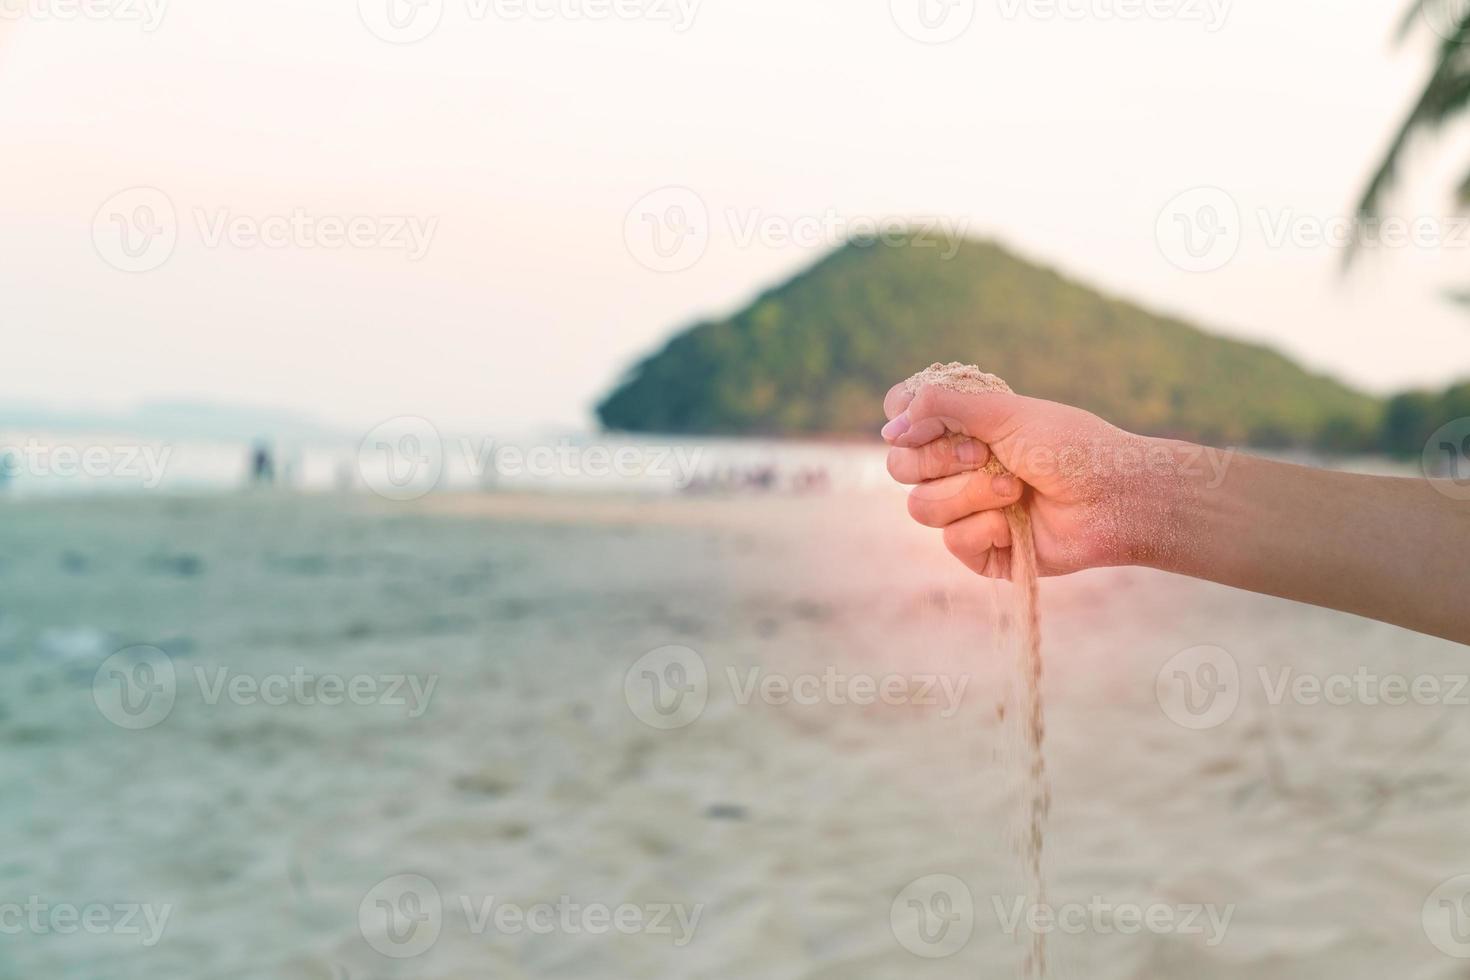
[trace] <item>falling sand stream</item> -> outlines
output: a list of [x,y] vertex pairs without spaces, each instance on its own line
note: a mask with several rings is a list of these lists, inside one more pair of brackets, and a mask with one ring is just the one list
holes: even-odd
[[[1041,664],[1038,571],[1032,523],[1023,498],[1004,510],[1010,536],[1009,577],[1013,585],[1011,619],[1017,632],[1017,662],[1021,758],[1017,761],[1023,776],[1020,848],[1032,908],[1043,906],[1046,900],[1042,863],[1046,821],[1051,800],[1043,750],[1045,723],[1041,689]],[[904,387],[912,394],[925,385],[935,385],[966,393],[1011,392],[1009,385],[999,377],[980,371],[978,367],[956,363],[933,365],[909,378]],[[1024,963],[1024,978],[1039,980],[1047,975],[1045,933],[1033,929]],[[992,455],[981,471],[991,475],[1008,474],[1008,470]]]

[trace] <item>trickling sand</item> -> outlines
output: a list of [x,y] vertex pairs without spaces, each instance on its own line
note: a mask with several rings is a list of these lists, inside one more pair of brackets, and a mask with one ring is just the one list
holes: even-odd
[[[1038,572],[1033,530],[1024,497],[1004,510],[1010,534],[1009,576],[1013,585],[1011,620],[1017,628],[1017,667],[1021,714],[1017,721],[1021,728],[1022,758],[1016,761],[1025,774],[1021,839],[1021,846],[1032,906],[1042,906],[1046,899],[1042,865],[1046,820],[1051,801],[1043,750],[1045,721],[1042,697]],[[973,365],[936,363],[905,381],[905,388],[915,394],[923,385],[935,385],[966,393],[1012,392],[1006,381]],[[1034,930],[1023,973],[1030,978],[1044,978],[1047,972],[1044,931]],[[1005,474],[1009,471],[992,455],[981,471],[991,475]]]

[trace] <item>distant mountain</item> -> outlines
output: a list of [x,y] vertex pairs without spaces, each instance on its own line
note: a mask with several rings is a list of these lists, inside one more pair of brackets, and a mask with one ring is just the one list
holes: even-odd
[[994,243],[970,240],[932,248],[915,239],[903,244],[853,241],[728,319],[699,323],[673,337],[663,349],[637,364],[597,408],[604,426],[616,430],[717,434],[871,436],[882,423],[881,400],[890,384],[935,361],[968,361],[1001,375],[1022,393],[1080,405],[1129,430],[1219,444],[1306,445],[1355,450],[1376,445],[1382,403],[1331,378],[1309,372],[1275,350],[1210,334],[1184,321],[1155,314],[1019,258]]

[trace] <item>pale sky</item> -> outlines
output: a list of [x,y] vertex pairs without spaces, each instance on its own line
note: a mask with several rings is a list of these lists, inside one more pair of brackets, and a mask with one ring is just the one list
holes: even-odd
[[[1122,18],[1145,0],[921,0],[948,43],[926,44],[911,0],[583,0],[384,0],[92,1],[94,16],[65,17],[78,0],[0,0],[0,328],[7,367],[1,399],[89,409],[172,397],[294,408],[346,426],[412,413],[455,428],[589,424],[591,405],[632,361],[699,316],[727,312],[822,255],[826,244],[746,237],[750,227],[807,229],[893,217],[933,218],[990,237],[1112,292],[1238,337],[1267,340],[1314,368],[1376,391],[1470,375],[1470,312],[1442,301],[1442,290],[1470,286],[1470,232],[1445,225],[1443,247],[1380,248],[1344,279],[1338,249],[1302,237],[1349,212],[1364,177],[1428,69],[1429,30],[1400,50],[1389,43],[1403,3],[1360,0],[1147,0],[1161,18]],[[1178,245],[1158,238],[1161,211],[1183,190],[1217,187],[1239,211],[1237,253],[1205,272],[1178,268]],[[1392,214],[1443,216],[1470,143],[1461,136],[1426,145]],[[703,251],[659,258],[636,205],[693,221]],[[356,245],[316,248],[355,218]],[[145,227],[171,233],[148,239],[121,238]]]

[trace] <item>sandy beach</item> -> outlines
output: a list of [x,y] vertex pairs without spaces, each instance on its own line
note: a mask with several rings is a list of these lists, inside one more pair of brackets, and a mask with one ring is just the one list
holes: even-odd
[[[0,502],[0,753],[7,848],[0,862],[0,903],[135,915],[141,930],[67,931],[65,916],[0,941],[0,978],[611,978],[848,980],[1016,976],[1028,932],[1014,841],[1017,785],[1000,719],[1010,662],[996,649],[993,588],[950,563],[936,535],[907,521],[897,492],[797,498],[464,495],[396,504],[365,497],[242,496]],[[1470,872],[1462,814],[1470,792],[1465,648],[1342,615],[1131,568],[1042,583],[1048,759],[1054,800],[1045,854],[1055,978],[1450,978],[1470,975],[1454,955],[1456,876]],[[167,673],[175,688],[166,706],[120,716],[109,677],[159,682]],[[1180,677],[1208,680],[1216,698],[1171,692]],[[1399,676],[1423,696],[1397,697]]]

